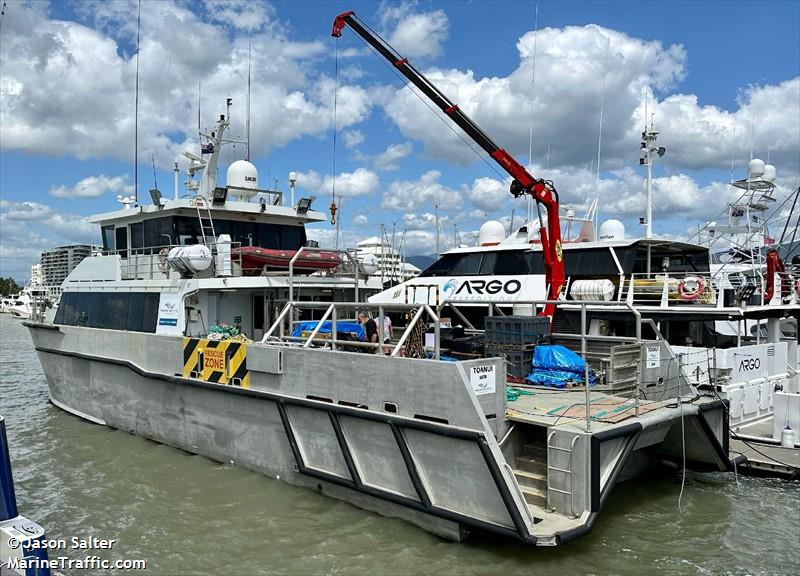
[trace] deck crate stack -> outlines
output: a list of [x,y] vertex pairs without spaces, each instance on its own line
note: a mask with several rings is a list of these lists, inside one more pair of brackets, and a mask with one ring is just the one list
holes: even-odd
[[533,352],[535,345],[545,342],[549,336],[549,318],[534,316],[491,316],[485,318],[485,356],[489,357],[496,356],[504,357],[507,362],[506,368],[508,376],[524,379],[532,370]]

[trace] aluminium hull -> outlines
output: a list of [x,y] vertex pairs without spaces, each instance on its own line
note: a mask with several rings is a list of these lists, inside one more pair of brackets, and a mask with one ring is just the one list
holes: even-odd
[[[297,486],[309,488],[386,516],[400,518],[447,539],[460,540],[473,531],[492,532],[511,539],[544,546],[556,545],[588,533],[616,479],[627,476],[642,450],[667,439],[676,420],[669,413],[609,430],[589,433],[561,426],[552,445],[578,448],[569,457],[571,495],[567,500],[554,498],[551,509],[529,505],[508,462],[516,461],[507,451],[526,427],[518,423],[513,433],[505,417],[505,388],[499,385],[493,394],[476,395],[469,382],[470,365],[493,366],[503,376],[504,368],[499,358],[457,364],[352,353],[255,345],[247,349],[250,389],[182,377],[185,351],[180,337],[28,323],[55,405],[89,421],[117,428],[222,462],[230,462]],[[568,488],[552,479],[554,492]],[[697,416],[699,409],[686,405],[687,413]],[[502,449],[498,438],[512,438]],[[708,452],[699,442],[699,459]]]

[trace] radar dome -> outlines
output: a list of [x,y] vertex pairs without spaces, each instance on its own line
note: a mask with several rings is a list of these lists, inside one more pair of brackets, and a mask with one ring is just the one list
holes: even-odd
[[503,241],[506,235],[505,228],[501,222],[497,221],[486,221],[481,227],[479,231],[479,246],[489,246],[496,245]]
[[239,197],[243,200],[246,200],[253,196],[258,188],[258,175],[256,167],[250,162],[243,160],[239,160],[234,162],[228,167],[226,181],[228,187],[232,187],[239,190],[233,190],[232,194]]
[[775,166],[767,163],[764,167],[763,179],[769,182],[774,182],[776,177],[776,170]]
[[614,219],[606,220],[600,225],[598,239],[606,241],[613,240],[623,240],[625,237],[625,226],[621,221]]
[[748,175],[749,179],[753,179],[760,178],[764,174],[765,170],[765,165],[763,161],[759,159],[754,158],[748,162]]

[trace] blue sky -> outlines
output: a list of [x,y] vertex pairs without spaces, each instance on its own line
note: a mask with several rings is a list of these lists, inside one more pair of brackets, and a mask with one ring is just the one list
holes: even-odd
[[[779,199],[800,184],[800,2],[538,2],[538,32],[534,32],[535,2],[203,2],[142,0],[138,189],[146,195],[153,182],[151,158],[155,158],[159,188],[172,194],[171,160],[184,149],[196,149],[197,85],[202,84],[202,126],[208,129],[230,95],[234,100],[232,133],[243,135],[248,37],[252,53],[252,157],[264,186],[276,179],[285,191],[288,171],[299,172],[299,193],[317,195],[317,209],[328,209],[333,169],[333,108],[335,51],[338,43],[336,185],[342,210],[342,243],[349,244],[378,233],[380,224],[406,233],[405,250],[409,255],[434,252],[434,203],[439,200],[443,234],[450,241],[456,224],[465,243],[486,219],[508,220],[514,208],[520,225],[525,203],[512,201],[500,173],[474,154],[347,29],[338,41],[329,37],[334,15],[351,8],[405,55],[503,147],[527,164],[531,118],[533,122],[532,172],[554,180],[563,200],[580,214],[599,189],[601,218],[621,218],[632,237],[643,233],[637,219],[644,213],[643,172],[638,165],[645,93],[667,154],[655,167],[655,233],[670,237],[687,237],[698,223],[713,219],[726,207],[732,157],[735,178],[742,178],[750,152],[777,165]],[[116,196],[134,191],[133,117],[136,19],[136,0],[36,2],[9,1],[0,32],[0,275],[25,279],[42,248],[100,239],[85,216],[117,208]],[[326,244],[333,242],[333,227],[320,223],[309,232]],[[600,104],[604,113],[599,182],[596,172]],[[242,146],[222,157],[227,162],[243,157]]]

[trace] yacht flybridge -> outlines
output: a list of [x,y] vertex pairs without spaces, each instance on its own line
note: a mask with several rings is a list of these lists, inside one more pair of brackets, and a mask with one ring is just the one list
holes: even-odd
[[[720,301],[710,285],[685,279],[703,276],[702,251],[689,246],[620,241],[606,245],[562,246],[552,219],[540,249],[526,241],[448,253],[423,276],[365,302],[373,288],[363,278],[374,273],[343,253],[337,269],[298,272],[294,265],[309,250],[302,225],[324,219],[305,202],[283,207],[280,195],[229,175],[226,187],[216,186],[214,155],[208,165],[198,156],[189,169],[204,175],[192,197],[169,201],[154,192],[152,206],[139,206],[96,217],[104,236],[103,252],[80,263],[68,277],[54,322],[27,322],[48,382],[51,402],[73,414],[220,461],[230,462],[381,514],[402,519],[454,541],[489,532],[537,546],[561,545],[590,531],[615,483],[667,463],[703,470],[729,470],[733,465],[728,449],[728,401],[697,394],[704,383],[680,356],[643,308],[669,313],[686,308],[703,315]],[[526,381],[531,357],[558,343],[571,359],[570,369],[582,362],[555,388]],[[283,269],[267,266],[245,274],[244,248],[295,252]],[[557,220],[557,196],[551,184],[526,177],[516,183],[545,202]],[[771,336],[761,367],[766,371],[787,362],[789,344]],[[736,373],[723,354],[706,374],[713,386]],[[560,274],[583,250],[598,252],[570,278]],[[378,334],[366,336],[355,316],[367,310],[375,316]],[[222,116],[211,139],[217,154],[227,120]],[[358,22],[352,12],[337,18],[334,32]],[[558,310],[553,320],[534,316],[537,309]],[[380,39],[371,37],[390,56],[397,54]],[[613,263],[613,275],[596,263],[595,259]],[[486,343],[465,350],[464,341]],[[393,321],[393,333],[387,331],[386,315]]]

